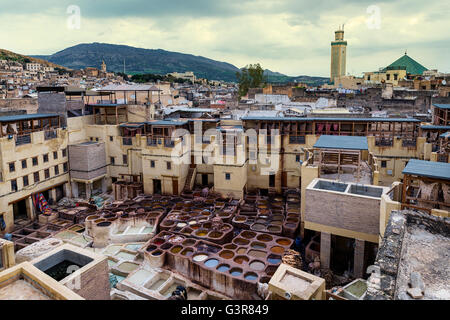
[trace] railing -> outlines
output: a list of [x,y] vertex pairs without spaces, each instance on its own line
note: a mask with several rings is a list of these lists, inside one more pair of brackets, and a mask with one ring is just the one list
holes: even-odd
[[447,163],[448,161],[448,159],[449,155],[447,154],[438,154],[437,156],[437,160],[438,162],[442,162]]
[[132,137],[124,137],[122,138],[123,144],[124,145],[132,145]]
[[393,146],[393,139],[387,139],[381,138],[383,139],[378,139],[375,141],[375,145],[378,146]]
[[147,137],[147,146],[157,146],[158,142],[158,139],[156,138],[151,137]]
[[16,135],[16,140],[15,145],[17,146],[27,144],[31,144],[31,134],[26,134],[22,135]]
[[416,140],[402,140],[402,146],[405,147],[416,147]]
[[290,135],[289,138],[289,143],[292,144],[305,144],[306,141],[305,136],[296,136]]
[[57,130],[48,130],[44,131],[44,136],[45,140],[47,140],[56,139],[57,137]]
[[175,142],[170,138],[165,138],[164,141],[164,146],[169,148],[173,148],[175,146]]

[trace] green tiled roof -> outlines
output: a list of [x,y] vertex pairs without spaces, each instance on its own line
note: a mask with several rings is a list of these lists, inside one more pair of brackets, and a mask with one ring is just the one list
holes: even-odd
[[424,71],[425,71],[429,70],[423,66],[413,59],[406,54],[385,68],[383,71],[385,71],[389,68],[392,69],[397,68],[402,69],[406,68],[407,73],[410,74],[418,75],[422,75]]

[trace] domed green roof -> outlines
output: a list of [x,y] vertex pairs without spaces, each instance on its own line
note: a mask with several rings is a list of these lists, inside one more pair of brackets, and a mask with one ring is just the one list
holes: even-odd
[[406,54],[385,68],[383,71],[395,69],[406,69],[407,74],[420,75],[422,75],[424,71],[425,71],[429,70]]

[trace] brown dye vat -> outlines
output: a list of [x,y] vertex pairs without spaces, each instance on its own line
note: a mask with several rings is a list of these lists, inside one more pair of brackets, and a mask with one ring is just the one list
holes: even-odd
[[270,232],[281,232],[281,230],[282,230],[280,226],[268,225],[270,226],[266,229]]
[[237,253],[240,254],[245,254],[247,250],[247,248],[243,247],[239,247],[241,248],[237,249]]
[[289,218],[285,221],[292,223],[297,223],[298,221],[298,219],[294,218]]
[[238,264],[242,264],[249,261],[249,258],[246,256],[237,256],[233,261]]
[[224,233],[220,232],[213,231],[209,233],[208,237],[215,239],[217,239],[223,236],[223,234]]
[[248,239],[253,239],[256,235],[256,233],[249,231],[243,231],[240,235],[240,236],[245,238]]
[[289,246],[291,243],[292,242],[286,239],[278,239],[276,242],[280,245],[285,246]]
[[296,226],[296,224],[289,223],[285,225],[287,226],[285,227],[291,228],[295,228]]
[[260,271],[264,270],[266,266],[265,267],[265,263],[262,263],[264,262],[257,260],[252,261],[249,265],[250,267],[250,268],[256,271]]
[[239,245],[247,245],[251,242],[247,240],[242,238],[236,238],[232,241],[236,244]]
[[281,221],[273,221],[272,220],[271,225],[280,226],[284,223]]
[[265,234],[261,234],[259,235],[258,235],[256,239],[263,242],[269,242],[273,240],[273,237],[269,235]]
[[[253,250],[253,249],[248,252],[248,255],[259,258],[265,258],[267,254],[265,251],[257,250]],[[284,249],[283,250],[284,252]]]
[[269,276],[273,276],[276,271],[278,267],[272,266],[270,266],[265,269],[265,273]]
[[226,249],[228,249],[233,250],[237,248],[237,245],[233,244],[228,244],[223,247]]
[[243,222],[247,220],[247,218],[242,216],[237,216],[239,217],[235,217],[234,220],[237,222]]
[[282,247],[278,246],[275,246],[271,248],[271,252],[279,254],[281,254],[286,250]]
[[268,220],[263,218],[259,218],[254,222],[258,223],[262,223],[261,224],[268,222]]
[[186,239],[182,244],[187,247],[188,246],[193,246],[196,242],[195,240],[191,239]]
[[265,276],[264,276],[260,278],[259,282],[265,284],[265,283],[269,283],[271,279],[271,277]]
[[226,259],[230,259],[234,257],[234,252],[229,250],[224,250],[220,252],[219,256],[222,258]]

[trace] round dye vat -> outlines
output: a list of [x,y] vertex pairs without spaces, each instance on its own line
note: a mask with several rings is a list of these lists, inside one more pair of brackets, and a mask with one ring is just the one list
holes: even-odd
[[267,261],[271,264],[277,264],[281,263],[282,259],[281,261],[281,257],[277,256],[272,256],[272,255],[268,257]]
[[161,248],[161,249],[166,250],[170,249],[172,246],[172,244],[168,243],[166,243],[162,245]]
[[[264,258],[266,256],[266,252],[265,251],[255,250],[251,250],[247,253],[250,255],[254,257],[260,258]],[[284,249],[283,250],[284,252]]]
[[193,250],[191,249],[186,249],[182,251],[181,254],[182,255],[187,256],[191,256],[193,254]]
[[233,219],[237,222],[242,222],[246,220],[246,217],[236,217]]
[[196,236],[203,237],[207,235],[207,232],[202,230],[195,233]]
[[265,247],[267,246],[262,243],[257,242],[253,242],[251,245],[252,248],[257,249],[262,249],[267,248]]
[[291,244],[291,242],[289,240],[285,239],[279,239],[276,241],[279,245],[286,246],[287,246]]
[[264,270],[265,266],[265,264],[263,262],[259,261],[254,261],[250,263],[250,266],[253,270],[260,271]]
[[230,268],[230,266],[226,265],[220,265],[217,269],[218,271],[223,272],[227,272]]
[[207,259],[208,257],[207,255],[203,254],[197,254],[199,255],[195,255],[193,258],[194,261],[197,262],[201,262]]
[[242,247],[238,249],[237,252],[238,254],[242,254],[246,253],[247,249],[248,248],[244,248]]
[[270,226],[266,229],[268,229],[268,231],[272,232],[276,232],[281,231],[281,228],[278,226]]
[[149,252],[155,250],[157,247],[153,245],[151,245],[147,247],[146,251]]
[[296,224],[289,223],[285,225],[287,226],[285,227],[291,228],[295,228],[296,226]]
[[257,238],[257,240],[264,242],[269,242],[273,240],[273,237],[269,235],[263,234],[261,236],[260,234]]
[[233,250],[237,248],[238,247],[234,244],[228,244],[224,246],[225,249],[229,249]]
[[271,277],[263,276],[265,277],[263,277],[258,281],[261,283],[269,283],[271,279]]
[[271,224],[272,225],[278,226],[282,225],[283,222],[281,221],[272,221]]
[[154,244],[156,245],[160,245],[164,243],[166,241],[162,240],[164,239],[158,238],[154,240]]
[[235,258],[234,261],[235,263],[242,264],[245,262],[248,262],[249,260],[249,258],[245,256],[239,256]]
[[217,266],[219,262],[217,259],[209,259],[211,260],[207,260],[205,263],[205,266],[209,268],[213,268]]
[[158,256],[162,255],[163,252],[159,250],[155,251],[152,253],[152,256]]
[[248,273],[244,275],[245,280],[252,281],[256,280],[259,277],[254,273]]
[[285,249],[279,246],[275,246],[271,248],[271,251],[278,254],[282,254],[283,253]]
[[184,241],[183,244],[185,246],[190,246],[194,245],[196,241],[191,239],[188,239]]
[[235,238],[234,241],[236,244],[241,245],[248,245],[249,243],[249,241],[245,239],[239,238]]
[[237,277],[241,275],[242,274],[242,270],[237,268],[234,268],[230,270],[230,273],[232,276],[236,276]]
[[222,258],[226,259],[230,259],[234,257],[234,253],[233,252],[228,250],[225,250],[223,251],[218,255]]
[[182,247],[180,246],[177,246],[173,247],[170,251],[175,254],[179,253],[182,249]]
[[216,239],[221,237],[223,234],[224,233],[214,231],[209,233],[209,237],[214,238]]
[[255,237],[256,235],[256,233],[248,231],[245,231],[241,233],[241,237],[248,238],[246,239],[251,239]]
[[182,228],[186,226],[188,224],[184,223],[179,223],[178,222],[177,227]]
[[275,273],[277,269],[277,267],[268,267],[265,271],[268,276],[273,276]]
[[261,231],[265,229],[265,226],[262,224],[257,223],[253,225],[252,228],[252,229],[257,231]]

